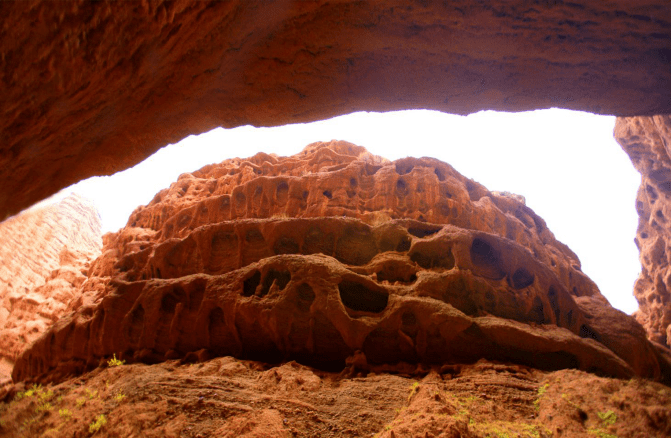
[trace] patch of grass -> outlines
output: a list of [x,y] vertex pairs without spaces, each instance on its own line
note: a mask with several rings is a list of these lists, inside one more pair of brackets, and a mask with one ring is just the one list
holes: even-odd
[[539,387],[537,391],[537,398],[535,399],[533,403],[536,411],[540,411],[540,401],[546,392],[549,386],[549,383],[546,383],[546,384]]
[[86,399],[84,397],[80,397],[76,399],[76,403],[77,407],[81,407],[86,403]]
[[123,401],[126,397],[126,395],[121,392],[118,392],[118,393],[114,395],[114,400],[119,403]]
[[612,425],[617,421],[617,416],[613,411],[609,410],[605,412],[599,412],[597,413],[598,417],[602,420],[602,425],[605,427]]
[[86,394],[89,399],[93,399],[97,397],[98,393],[98,391],[96,390],[91,390],[87,388],[85,390]]
[[113,358],[108,360],[107,363],[109,367],[112,367],[121,366],[125,364],[125,360],[118,360],[115,355],[116,354],[113,354]]
[[420,386],[419,382],[415,381],[410,387],[410,393],[408,397],[408,401],[409,403],[411,399],[418,391]]
[[64,420],[69,420],[72,416],[72,412],[68,409],[67,408],[63,409],[59,409],[59,415],[60,417],[66,419]]
[[107,424],[107,420],[104,414],[100,414],[89,426],[89,432],[93,434],[97,432]]

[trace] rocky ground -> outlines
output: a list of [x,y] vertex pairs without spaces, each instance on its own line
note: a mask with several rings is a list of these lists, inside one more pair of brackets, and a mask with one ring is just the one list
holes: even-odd
[[0,406],[0,436],[5,437],[236,437],[521,437],[621,437],[667,437],[671,435],[671,389],[661,384],[639,379],[626,380],[600,377],[577,370],[545,372],[525,367],[481,361],[472,365],[455,365],[432,369],[417,368],[396,373],[359,372],[352,366],[339,373],[324,372],[292,362],[275,366],[226,356],[199,363],[166,362],[154,365],[143,364],[106,366],[56,385],[38,386],[17,386]]

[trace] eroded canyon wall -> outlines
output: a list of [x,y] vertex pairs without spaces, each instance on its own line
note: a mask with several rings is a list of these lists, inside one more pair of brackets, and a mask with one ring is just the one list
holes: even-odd
[[9,378],[11,367],[20,353],[51,326],[67,309],[68,304],[76,295],[79,288],[86,279],[86,271],[91,261],[100,255],[101,245],[101,223],[97,211],[90,201],[75,195],[71,195],[57,203],[31,209],[0,223],[0,364],[0,381]]
[[447,164],[431,158],[408,158],[390,162],[350,143],[337,141],[311,144],[296,156],[282,157],[260,153],[248,159],[231,159],[182,176],[145,206],[136,209],[123,230],[105,236],[103,253],[92,265],[72,313],[60,319],[17,360],[13,380],[57,380],[99,365],[113,355],[125,360],[155,363],[170,359],[198,360],[224,355],[275,363],[293,359],[323,369],[341,369],[347,364],[370,370],[398,370],[405,366],[473,362],[481,358],[521,364],[548,370],[575,368],[621,377],[642,376],[671,382],[671,368],[661,349],[648,342],[643,329],[634,319],[611,307],[593,282],[581,272],[578,257],[555,238],[542,219],[526,206],[520,196],[493,192],[463,176]]
[[0,220],[85,177],[113,173],[133,165],[166,144],[219,126],[272,125],[312,121],[361,110],[380,111],[420,108],[463,114],[485,109],[511,111],[555,107],[625,116],[671,113],[671,5],[667,0],[471,1],[432,2],[400,0],[365,2],[349,0],[300,2],[232,1],[158,1],[135,2],[89,1],[48,2],[32,1],[0,2],[0,207]]
[[618,118],[616,123],[615,137],[630,157],[635,167],[641,174],[642,178],[636,201],[636,210],[639,216],[639,221],[635,241],[640,252],[642,271],[635,285],[634,292],[639,304],[639,309],[635,316],[646,327],[650,339],[671,347],[671,116],[666,116]]

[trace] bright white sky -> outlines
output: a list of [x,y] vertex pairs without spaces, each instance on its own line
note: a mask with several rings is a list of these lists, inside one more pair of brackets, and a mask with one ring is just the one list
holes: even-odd
[[174,145],[169,145],[135,167],[108,177],[91,178],[64,190],[59,197],[74,191],[94,201],[102,217],[103,232],[114,231],[124,226],[134,208],[149,202],[158,191],[169,186],[181,174],[233,157],[249,157],[260,151],[282,155],[293,155],[314,141],[345,140],[366,147],[370,152],[392,160],[408,156],[432,156],[450,164],[462,174],[483,184],[490,190],[513,192],[525,196],[528,206],[543,218],[557,238],[569,246],[581,259],[583,271],[593,279],[614,307],[631,314],[638,307],[631,291],[640,270],[637,250],[633,242],[638,221],[634,205],[640,178],[626,155],[613,138],[614,117],[552,109],[522,113],[482,112],[465,117],[430,111],[408,111],[388,113],[356,113],[319,122],[270,128],[241,127],[228,130],[219,128],[198,136],[191,136]]

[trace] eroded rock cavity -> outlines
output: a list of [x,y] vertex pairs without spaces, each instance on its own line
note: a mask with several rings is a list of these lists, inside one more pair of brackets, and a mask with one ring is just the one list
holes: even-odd
[[260,153],[248,159],[231,159],[182,176],[147,205],[136,209],[124,230],[105,236],[103,254],[93,264],[74,313],[62,318],[16,361],[13,379],[57,380],[97,365],[114,354],[128,361],[156,362],[178,358],[188,360],[227,355],[273,363],[292,359],[324,369],[340,369],[350,362],[365,367],[473,362],[481,358],[524,364],[543,369],[577,368],[618,377],[641,376],[665,380],[671,377],[668,360],[646,338],[644,329],[630,317],[612,308],[591,280],[580,271],[579,259],[548,230],[544,222],[517,196],[492,192],[459,174],[450,166],[432,158],[407,158],[393,162],[368,154],[364,148],[343,141],[308,145],[300,154],[285,158]]

